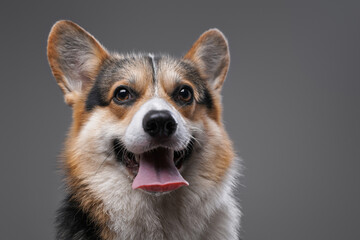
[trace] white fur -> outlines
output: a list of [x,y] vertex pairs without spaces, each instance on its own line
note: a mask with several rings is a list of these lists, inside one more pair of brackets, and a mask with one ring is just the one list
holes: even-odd
[[[154,76],[157,76],[157,69],[156,64],[154,59],[154,55],[153,54],[149,54],[149,56],[151,59],[152,63],[152,67],[154,71]],[[154,88],[154,96],[157,97],[158,97],[158,82],[155,78],[154,80],[155,81]]]
[[212,239],[217,240],[221,239],[234,240],[238,238],[237,229],[239,225],[239,211],[230,190],[233,178],[229,177],[226,181],[217,186],[213,186],[206,180],[199,178],[187,176],[187,178],[190,182],[190,186],[179,189],[169,194],[160,196],[152,196],[141,191],[131,189],[131,185],[129,179],[120,174],[116,168],[106,167],[103,170],[91,179],[91,186],[94,186],[96,194],[103,200],[111,220],[109,224],[110,229],[117,233],[117,239],[147,239],[151,240],[172,239]]
[[143,104],[133,117],[129,125],[123,138],[122,139],[127,149],[132,152],[138,154],[148,151],[155,148],[160,146],[158,145],[153,145],[151,136],[144,131],[142,123],[144,117],[149,111],[154,110],[166,110],[170,112],[175,120],[177,124],[177,128],[175,132],[166,144],[161,146],[171,148],[175,150],[180,150],[184,149],[190,140],[191,135],[186,127],[186,123],[184,119],[178,111],[171,105],[161,98],[153,98],[144,104]]
[[[232,240],[238,239],[238,234],[240,211],[233,195],[233,189],[237,172],[236,161],[234,161],[226,174],[226,178],[219,183],[205,177],[201,174],[209,163],[210,156],[214,153],[212,148],[206,146],[208,141],[221,142],[223,136],[219,127],[214,121],[208,120],[207,124],[212,128],[211,134],[204,131],[201,122],[186,123],[190,126],[188,130],[181,115],[162,99],[155,98],[144,104],[134,116],[129,126],[124,126],[119,120],[106,118],[106,110],[96,109],[80,133],[76,146],[79,151],[90,148],[93,153],[88,161],[95,161],[96,169],[93,173],[88,172],[86,182],[97,198],[102,200],[106,211],[110,219],[108,225],[111,230],[116,233],[116,239],[177,240],[199,239],[208,240],[217,240],[221,239]],[[107,155],[111,149],[110,141],[115,137],[124,136],[123,139],[128,139],[127,146],[139,151],[145,150],[143,143],[138,136],[142,134],[139,126],[145,113],[154,109],[165,109],[171,111],[178,122],[179,132],[188,132],[183,136],[176,136],[180,138],[188,138],[192,134],[196,132],[198,144],[203,151],[193,151],[191,159],[185,162],[181,172],[182,176],[191,184],[164,195],[156,196],[150,195],[138,190],[133,190],[131,186],[133,178],[126,170],[123,165],[116,163],[114,154]],[[140,144],[140,148],[135,147],[136,143]],[[105,159],[108,164],[101,164]]]

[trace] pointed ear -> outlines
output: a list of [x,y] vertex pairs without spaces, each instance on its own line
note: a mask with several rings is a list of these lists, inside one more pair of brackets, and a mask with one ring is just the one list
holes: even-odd
[[228,45],[227,41],[224,35],[217,29],[210,29],[201,35],[199,39],[195,42],[190,50],[183,58],[193,61],[199,69],[201,75],[207,80],[214,90],[220,90],[222,86],[226,76],[229,66],[230,61],[230,57]]
[[94,82],[96,76],[102,63],[109,55],[107,52],[96,39],[78,25],[70,21],[59,21],[53,26],[49,35],[47,50],[48,60],[54,76],[57,82],[64,94],[66,104],[72,105],[83,90]]

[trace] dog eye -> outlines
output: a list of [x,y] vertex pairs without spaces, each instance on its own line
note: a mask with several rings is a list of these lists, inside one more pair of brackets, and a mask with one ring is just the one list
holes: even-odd
[[190,102],[192,100],[193,96],[192,90],[189,86],[185,86],[181,88],[180,89],[178,93],[178,96],[179,100],[183,101],[184,102]]
[[121,104],[128,101],[129,100],[133,98],[131,93],[130,92],[126,87],[121,86],[117,88],[114,93],[114,99],[116,103]]

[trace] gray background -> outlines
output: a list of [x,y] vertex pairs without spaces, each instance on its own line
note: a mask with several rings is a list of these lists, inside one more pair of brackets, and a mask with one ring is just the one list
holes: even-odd
[[53,23],[60,19],[71,19],[95,35],[108,49],[126,52],[135,51],[167,52],[177,56],[183,55],[202,32],[212,27],[220,28],[229,39],[232,59],[229,75],[223,90],[224,98],[224,110],[226,126],[246,167],[239,191],[243,212],[242,235],[244,239],[272,239],[276,240],[311,239],[360,239],[360,69],[360,32],[359,1],[354,1],[242,2],[176,1],[130,1],[103,2],[95,4],[88,1],[2,1],[0,5],[1,117],[0,186],[1,198],[0,227],[1,239],[52,239],[54,235],[53,222],[55,211],[63,197],[61,179],[56,160],[62,148],[62,143],[71,120],[71,109],[64,104],[62,95],[51,74],[46,57],[46,42],[48,33]]

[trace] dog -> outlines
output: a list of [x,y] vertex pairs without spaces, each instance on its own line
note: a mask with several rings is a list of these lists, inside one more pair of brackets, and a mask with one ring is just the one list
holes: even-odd
[[146,239],[153,240],[172,239],[186,239],[227,240],[238,239],[241,211],[234,192],[241,166],[222,122],[221,89],[228,71],[230,60],[228,41],[218,29],[211,29],[203,33],[184,56],[178,59],[166,55],[146,54],[127,54],[110,53],[89,33],[73,22],[63,20],[54,24],[49,34],[47,50],[48,60],[53,74],[64,95],[65,102],[73,108],[73,122],[68,135],[61,160],[64,170],[67,196],[57,215],[57,239]]

